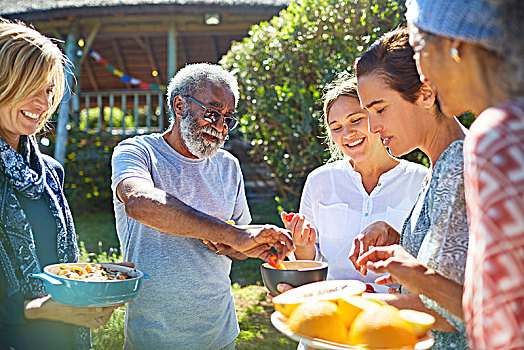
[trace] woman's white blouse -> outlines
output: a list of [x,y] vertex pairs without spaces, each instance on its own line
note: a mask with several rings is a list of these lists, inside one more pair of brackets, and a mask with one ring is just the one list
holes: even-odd
[[366,278],[355,270],[348,258],[354,237],[360,233],[369,225],[378,221],[385,221],[400,233],[404,222],[410,212],[420,190],[424,179],[428,173],[428,169],[421,165],[403,160],[394,168],[387,172],[382,174],[377,185],[370,194],[365,191],[360,173],[354,170],[348,158],[321,166],[310,173],[306,181],[301,198],[300,211],[317,230],[316,259],[328,262],[328,279],[358,279],[368,283],[374,281],[377,276],[368,271]]

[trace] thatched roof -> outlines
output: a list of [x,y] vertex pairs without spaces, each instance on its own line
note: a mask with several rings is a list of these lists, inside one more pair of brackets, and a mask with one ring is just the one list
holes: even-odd
[[40,20],[42,15],[50,15],[53,17],[59,15],[73,15],[78,14],[80,10],[83,15],[89,14],[93,15],[98,14],[106,14],[122,12],[131,13],[139,13],[146,8],[156,7],[165,9],[175,8],[179,11],[190,10],[194,11],[195,7],[199,7],[203,10],[215,8],[225,8],[232,13],[237,12],[243,12],[254,9],[261,10],[265,8],[271,9],[282,8],[289,5],[290,0],[53,0],[2,0],[0,3],[0,15],[7,17],[14,17],[35,20]]
[[[87,41],[90,36],[94,37],[91,48],[107,60],[111,66],[127,75],[152,84],[166,85],[168,81],[168,32],[171,25],[176,27],[176,67],[179,68],[188,63],[203,62],[216,62],[228,51],[232,42],[241,40],[246,36],[251,25],[270,19],[289,4],[291,0],[0,0],[0,16],[23,21],[45,34],[65,42],[73,27],[76,27],[76,37]],[[81,68],[77,74],[83,91],[119,90],[136,88],[123,82],[103,65],[96,62],[84,52],[82,61],[76,66]],[[203,20],[206,13],[218,13],[222,17],[219,25],[205,25]],[[158,75],[152,76],[153,69],[157,71]]]

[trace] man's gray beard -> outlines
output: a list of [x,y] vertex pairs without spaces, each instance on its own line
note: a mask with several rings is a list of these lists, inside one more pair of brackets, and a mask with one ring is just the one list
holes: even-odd
[[[189,108],[185,108],[180,123],[180,132],[183,140],[190,153],[199,158],[209,158],[215,155],[225,142],[223,135],[209,125],[201,127],[197,123],[198,118],[192,115]],[[214,143],[207,141],[203,136],[204,132],[212,135],[218,138],[218,142]]]

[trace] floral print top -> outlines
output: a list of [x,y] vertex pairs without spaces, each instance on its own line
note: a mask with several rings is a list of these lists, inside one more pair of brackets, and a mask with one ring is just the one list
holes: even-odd
[[[468,220],[464,192],[463,163],[463,141],[455,141],[444,151],[435,164],[431,176],[421,192],[411,213],[405,221],[401,236],[401,244],[410,254],[414,256],[423,264],[433,269],[443,276],[463,286],[468,244]],[[420,296],[426,307],[436,311],[458,330],[458,332],[443,332],[433,331],[435,342],[433,349],[468,349],[464,325],[463,321],[426,296]]]

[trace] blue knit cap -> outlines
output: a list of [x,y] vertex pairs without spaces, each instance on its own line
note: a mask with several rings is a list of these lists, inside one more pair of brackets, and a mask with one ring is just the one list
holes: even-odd
[[496,7],[484,0],[407,0],[406,5],[407,9],[406,16],[408,22],[425,31],[438,35],[451,38],[455,38],[480,45],[486,48],[494,51],[501,52],[502,48],[500,44],[500,34],[497,28],[498,15]]

